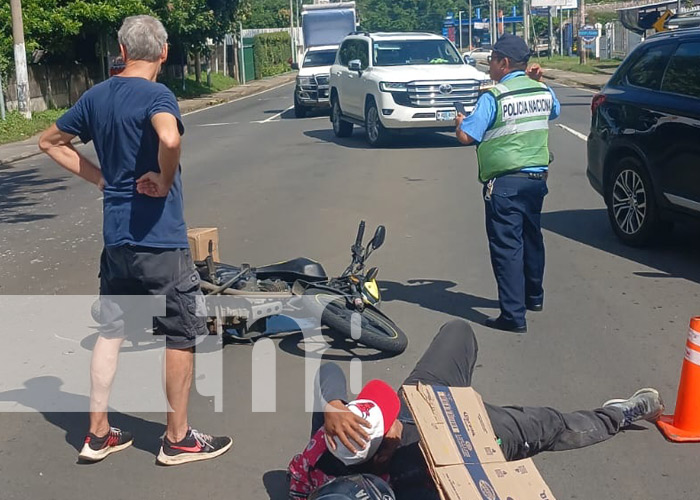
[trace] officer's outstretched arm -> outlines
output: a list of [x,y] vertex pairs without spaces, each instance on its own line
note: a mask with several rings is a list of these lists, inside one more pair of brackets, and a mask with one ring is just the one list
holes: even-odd
[[465,145],[469,145],[474,144],[475,140],[459,128],[457,128],[456,131],[456,136],[460,143],[464,144]]

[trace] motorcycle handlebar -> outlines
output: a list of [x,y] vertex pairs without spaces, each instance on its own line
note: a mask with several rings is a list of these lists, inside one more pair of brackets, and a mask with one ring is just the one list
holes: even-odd
[[359,226],[355,244],[356,247],[360,247],[362,243],[363,238],[365,229],[365,221],[361,221]]

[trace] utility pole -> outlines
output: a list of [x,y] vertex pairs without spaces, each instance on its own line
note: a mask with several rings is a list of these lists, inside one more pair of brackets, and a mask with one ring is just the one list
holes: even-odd
[[559,51],[561,56],[564,56],[564,22],[563,9],[564,8],[560,7],[560,41],[559,45],[560,51]]
[[27,119],[31,119],[31,113],[29,87],[23,24],[21,0],[10,0],[13,38],[14,44],[14,53],[18,101],[18,111]]
[[548,37],[549,41],[548,58],[552,59],[551,58],[553,54],[553,49],[554,45],[553,40],[553,27],[552,10],[555,8],[550,6],[548,10]]
[[489,27],[491,46],[493,47],[496,41],[495,30],[496,26],[494,16],[495,18],[495,0],[489,0],[489,5],[490,9],[489,20],[490,20]]
[[528,19],[529,21],[528,14],[529,14],[527,4],[527,0],[523,0],[522,4],[523,20],[523,38],[529,47],[529,26]]
[[291,42],[292,58],[293,62],[297,62],[297,58],[296,51],[294,33],[294,13],[293,6],[294,0],[289,0],[290,12],[290,36]]
[[472,39],[473,41],[472,28],[472,0],[469,0],[468,5],[469,3],[469,27],[468,31],[469,35],[469,46],[471,52],[473,50]]
[[463,49],[462,32],[462,13],[461,9],[458,13],[459,33],[459,49],[461,55]]
[[[579,48],[580,64],[586,64],[585,44],[580,34],[578,38]],[[579,28],[583,28],[585,25],[585,0],[579,0],[580,5],[579,6],[579,13],[580,19]]]
[[5,104],[4,95],[4,93],[2,87],[2,78],[0,74],[0,117],[4,122],[6,118]]

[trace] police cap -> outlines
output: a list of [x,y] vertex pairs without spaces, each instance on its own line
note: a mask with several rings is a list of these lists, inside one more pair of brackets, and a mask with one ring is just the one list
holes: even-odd
[[525,41],[521,37],[510,34],[503,34],[493,47],[493,52],[496,52],[514,62],[528,62],[530,55],[530,50]]

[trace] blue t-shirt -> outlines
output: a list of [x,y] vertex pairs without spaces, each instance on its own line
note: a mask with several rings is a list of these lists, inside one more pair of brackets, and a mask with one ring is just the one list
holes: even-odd
[[86,91],[74,106],[58,119],[56,125],[62,132],[78,136],[84,142],[93,141],[105,182],[103,212],[103,233],[105,246],[111,247],[127,244],[159,248],[188,248],[180,172],[179,166],[173,184],[167,197],[156,198],[136,193],[136,180],[148,171],[159,172],[158,154],[159,140],[150,118],[159,113],[169,113],[176,117],[180,134],[185,133],[175,95],[166,86],[142,78],[114,76]]
[[[492,126],[496,118],[497,114],[496,100],[491,92],[486,92],[480,96],[472,113],[464,119],[461,126],[461,130],[480,144],[487,129]],[[560,104],[551,88],[549,89],[553,99],[553,105],[549,119],[552,120],[557,118],[560,114]],[[499,84],[513,78],[526,75],[524,71],[515,71],[508,74],[501,79]],[[532,166],[521,169],[524,171],[542,171],[547,170],[547,166]]]

